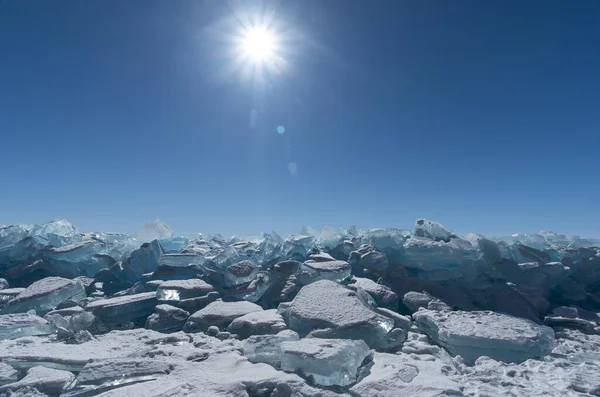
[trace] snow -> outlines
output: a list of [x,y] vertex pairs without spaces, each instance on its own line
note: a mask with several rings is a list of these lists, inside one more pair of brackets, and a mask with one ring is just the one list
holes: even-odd
[[348,386],[356,381],[358,368],[369,354],[370,350],[366,343],[361,340],[327,339],[316,339],[307,338],[296,341],[281,342],[282,355],[281,360],[281,368],[287,372],[298,372],[313,378],[315,383],[324,386]]

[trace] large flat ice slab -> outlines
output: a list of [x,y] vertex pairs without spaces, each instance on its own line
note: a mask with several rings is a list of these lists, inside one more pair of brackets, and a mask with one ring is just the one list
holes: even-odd
[[281,361],[281,368],[288,372],[298,372],[312,377],[316,384],[324,386],[347,386],[355,382],[358,369],[371,351],[364,341],[358,340],[304,338],[298,341],[290,341],[281,343],[282,356]]
[[430,337],[433,341],[446,349],[453,355],[460,355],[467,363],[472,363],[481,356],[487,356],[497,360],[508,362],[521,362],[530,358],[541,357],[550,353],[554,346],[554,332],[551,328],[536,324],[531,321],[502,314],[486,311],[477,312],[449,311],[442,312],[426,310],[421,310],[413,315],[418,327]]
[[338,282],[351,278],[351,267],[349,263],[345,261],[332,261],[318,262],[313,260],[309,260],[301,264],[297,277],[299,284],[306,285],[319,280],[328,280]]
[[62,302],[68,300],[79,301],[85,298],[86,294],[84,286],[80,283],[71,280],[58,277],[47,277],[32,284],[27,288],[12,299],[3,308],[0,313],[4,314],[24,312],[31,310],[35,310],[38,315],[43,315],[52,310]]

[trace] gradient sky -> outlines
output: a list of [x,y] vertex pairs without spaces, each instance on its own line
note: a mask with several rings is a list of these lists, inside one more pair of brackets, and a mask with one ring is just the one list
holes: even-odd
[[[0,224],[38,223],[62,216],[84,230],[135,232],[146,221],[161,218],[176,232],[221,232],[226,234],[276,230],[286,233],[298,231],[301,226],[411,227],[418,216],[438,221],[457,231],[501,235],[545,229],[585,236],[600,236],[600,2],[593,0],[422,1],[294,0],[265,3],[242,1],[0,0]],[[281,53],[287,67],[264,73],[262,79],[253,78],[248,65],[238,63],[232,39],[240,35],[241,21],[260,15],[270,15],[282,39]],[[290,173],[290,163],[297,164],[297,173]]]

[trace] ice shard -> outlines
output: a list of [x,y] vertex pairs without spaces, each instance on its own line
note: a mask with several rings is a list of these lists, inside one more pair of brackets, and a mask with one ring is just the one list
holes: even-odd
[[47,277],[30,285],[30,286],[9,301],[0,312],[1,314],[18,313],[22,313],[31,310],[35,310],[38,315],[43,315],[55,308],[62,302],[68,300],[79,301],[85,298],[86,294],[84,286],[80,283],[70,280],[58,277]]
[[316,384],[324,386],[348,386],[356,381],[357,372],[363,361],[370,354],[370,349],[364,341],[360,340],[306,338],[296,341],[281,342],[282,355],[281,360],[281,368],[288,372],[298,372],[312,377]]
[[243,353],[252,363],[264,363],[269,364],[275,367],[280,367],[282,355],[281,343],[287,341],[296,341],[300,339],[296,332],[289,330],[284,330],[276,334],[253,335],[244,341],[243,348]]

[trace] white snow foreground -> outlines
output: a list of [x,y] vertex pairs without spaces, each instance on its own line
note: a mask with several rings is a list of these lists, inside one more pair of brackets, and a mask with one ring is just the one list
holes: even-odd
[[[557,333],[556,344],[552,352],[541,359],[529,359],[519,364],[502,362],[486,357],[477,358],[472,365],[466,365],[462,357],[452,356],[421,333],[410,331],[400,350],[393,354],[374,351],[367,357],[368,350],[362,341],[311,339],[300,339],[291,331],[282,331],[278,334],[253,336],[244,342],[234,339],[220,340],[202,333],[187,334],[182,332],[164,334],[143,329],[114,331],[80,344],[63,343],[47,336],[30,336],[0,342],[0,359],[5,365],[27,373],[26,377],[17,381],[17,375],[7,367],[2,371],[4,377],[2,389],[11,396],[60,397],[160,397],[225,396],[312,397],[495,396],[600,396],[600,335],[585,334],[576,330],[562,330]],[[272,365],[251,363],[242,353],[262,361],[261,357],[256,357],[257,347],[271,349],[266,356],[273,358]],[[333,390],[311,382],[323,374],[325,383],[346,385],[344,389]],[[275,369],[283,359],[283,369],[297,374]],[[56,387],[68,383],[59,395]],[[70,373],[77,377],[74,382],[68,382]],[[292,362],[286,355],[297,358],[299,363]],[[257,345],[263,338],[265,343]]]
[[[28,375],[23,380],[2,386],[2,390],[11,390],[15,393],[39,384],[43,385],[41,392],[50,390],[49,395],[59,395],[54,392],[59,382],[70,383],[60,395],[66,397],[87,396],[151,397],[182,396],[247,397],[251,395],[332,397],[339,394],[309,386],[306,381],[297,375],[279,371],[266,364],[253,364],[241,355],[241,342],[236,340],[221,341],[203,334],[189,334],[179,333],[167,335],[144,329],[127,331],[115,331],[79,345],[61,343],[38,337],[31,337],[1,342],[0,347],[0,359],[16,368],[29,369]],[[73,383],[69,378],[73,376],[68,370],[80,373]]]

